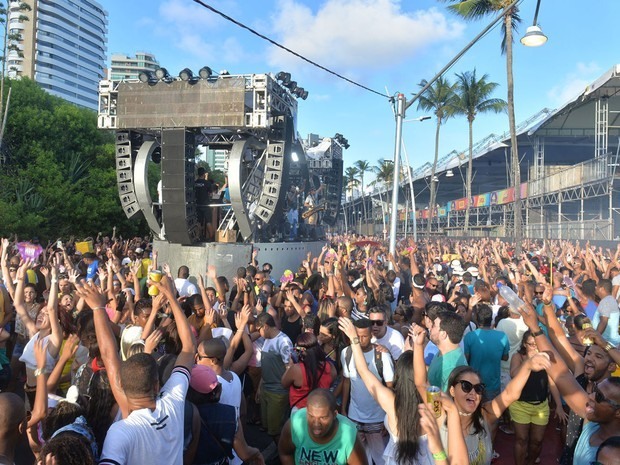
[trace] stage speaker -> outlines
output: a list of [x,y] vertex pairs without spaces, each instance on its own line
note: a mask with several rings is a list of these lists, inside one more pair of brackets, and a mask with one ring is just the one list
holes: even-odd
[[195,150],[194,134],[185,130],[185,128],[176,128],[172,129],[161,129],[161,162],[162,184],[162,213],[166,239],[171,243],[188,244],[199,242],[199,227],[196,210],[194,186],[195,176],[194,172],[195,164],[194,156]]
[[122,208],[127,218],[131,218],[140,211],[140,208],[135,193],[134,183],[132,143],[131,131],[116,132],[115,155],[118,193]]
[[342,189],[343,159],[332,158],[331,163],[332,169],[327,171],[326,175],[324,177],[325,186],[324,193],[324,198],[327,203],[325,212],[323,216],[323,223],[324,223],[333,227],[336,223],[341,204]]

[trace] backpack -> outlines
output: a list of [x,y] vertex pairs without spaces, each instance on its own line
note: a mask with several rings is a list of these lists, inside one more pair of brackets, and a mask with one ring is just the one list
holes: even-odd
[[[377,351],[373,344],[373,348],[375,357],[374,362],[375,360],[375,365],[381,381],[384,386],[386,385],[383,375],[383,367],[382,356],[381,352]],[[346,366],[348,369],[352,356],[352,349],[350,345],[346,349],[345,358]]]

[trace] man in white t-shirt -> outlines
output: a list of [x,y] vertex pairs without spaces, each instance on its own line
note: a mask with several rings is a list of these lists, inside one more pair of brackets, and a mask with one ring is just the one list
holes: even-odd
[[369,318],[372,323],[371,331],[372,335],[372,339],[371,342],[376,345],[380,345],[384,347],[390,352],[391,356],[394,361],[398,360],[404,349],[404,338],[400,332],[388,326],[386,311],[381,307],[374,307],[369,310]]
[[183,465],[184,413],[185,397],[189,386],[190,370],[194,362],[195,347],[189,324],[175,297],[172,284],[165,276],[160,283],[152,283],[168,300],[173,312],[182,348],[176,360],[176,365],[165,385],[160,390],[157,364],[151,355],[144,353],[135,355],[121,363],[116,342],[105,310],[106,296],[96,287],[77,285],[78,293],[94,311],[94,318],[97,341],[110,380],[119,379],[120,383],[110,382],[111,388],[122,415],[123,419],[111,425],[106,436],[99,464],[108,465]]
[[[358,433],[366,451],[369,463],[375,462],[375,465],[384,465],[383,453],[387,444],[388,436],[385,432],[383,422],[385,417],[385,413],[369,392],[364,383],[358,374],[352,356],[352,350],[348,348],[341,352],[341,361],[344,379],[343,386],[343,399],[342,412],[358,425]],[[387,353],[378,353],[375,347],[371,342],[372,335],[371,330],[372,322],[368,319],[361,319],[354,322],[358,339],[370,371],[388,387],[392,387],[394,376],[394,369],[391,356]],[[379,359],[381,367],[376,367]]]
[[620,319],[620,311],[616,299],[611,295],[612,289],[612,282],[607,279],[602,279],[597,282],[596,292],[597,296],[601,299],[592,320],[592,325],[607,341],[616,346],[620,343],[619,325]]
[[190,275],[188,266],[182,265],[178,270],[178,277],[174,281],[175,287],[180,297],[185,298],[189,297],[193,295],[198,294],[198,290],[196,286],[192,283],[188,279]]

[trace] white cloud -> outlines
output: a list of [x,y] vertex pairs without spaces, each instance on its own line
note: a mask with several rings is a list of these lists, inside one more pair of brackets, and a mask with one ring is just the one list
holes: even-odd
[[568,73],[564,78],[560,80],[559,84],[553,87],[548,91],[547,95],[558,107],[572,99],[584,91],[586,87],[594,81],[601,73],[602,69],[597,63],[593,62],[586,63],[582,62],[578,62],[573,70]]
[[[404,61],[424,47],[460,36],[465,26],[462,22],[449,19],[436,8],[408,13],[402,11],[399,0],[328,0],[315,12],[294,0],[280,0],[277,16],[273,17],[273,29],[279,37],[279,42],[304,56],[325,66],[356,71],[379,68]],[[302,66],[302,61],[281,49],[272,47],[269,53],[270,65],[284,67],[289,70],[295,70]]]

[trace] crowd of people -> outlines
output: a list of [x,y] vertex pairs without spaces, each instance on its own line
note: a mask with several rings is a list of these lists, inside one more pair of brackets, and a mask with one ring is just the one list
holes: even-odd
[[[557,434],[564,446],[558,463],[617,465],[620,449],[619,305],[620,291],[620,243],[616,250],[565,241],[525,241],[520,245],[489,239],[400,241],[394,256],[375,238],[332,235],[318,257],[307,256],[297,270],[284,270],[281,277],[254,252],[250,263],[239,263],[235,276],[220,276],[217,263],[206,263],[202,271],[160,263],[148,238],[123,239],[98,236],[91,251],[79,253],[73,240],[27,250],[6,238],[1,241],[0,330],[0,465],[25,462],[17,451],[26,439],[35,463],[60,465],[87,464],[246,464],[361,465],[449,464],[540,463],[544,438]],[[273,440],[274,455],[266,458],[247,438],[247,425],[255,425]],[[496,450],[498,428],[514,437],[513,457],[500,456]]]

